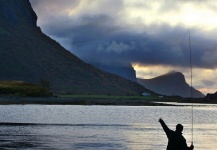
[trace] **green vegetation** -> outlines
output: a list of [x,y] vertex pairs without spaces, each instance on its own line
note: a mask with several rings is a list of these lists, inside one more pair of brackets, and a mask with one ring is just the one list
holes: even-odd
[[10,95],[15,96],[32,97],[36,97],[51,96],[51,93],[45,88],[35,84],[21,81],[0,81],[0,95]]

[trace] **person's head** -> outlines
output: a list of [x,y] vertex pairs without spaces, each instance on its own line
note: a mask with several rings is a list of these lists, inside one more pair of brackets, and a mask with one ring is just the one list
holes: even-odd
[[182,133],[183,129],[183,126],[181,124],[177,124],[176,127],[176,131]]

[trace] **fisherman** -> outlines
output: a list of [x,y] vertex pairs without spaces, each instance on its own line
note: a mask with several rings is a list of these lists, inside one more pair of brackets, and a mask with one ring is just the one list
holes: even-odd
[[177,124],[176,126],[176,130],[174,131],[169,129],[168,127],[162,119],[160,117],[159,121],[162,127],[166,134],[168,139],[168,143],[167,148],[166,150],[193,150],[194,148],[193,144],[189,147],[187,146],[186,139],[182,136],[183,126],[181,124]]

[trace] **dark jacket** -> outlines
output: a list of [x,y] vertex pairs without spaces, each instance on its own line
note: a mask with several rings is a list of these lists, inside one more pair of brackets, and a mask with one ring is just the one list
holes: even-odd
[[162,119],[159,120],[159,121],[164,130],[166,134],[168,139],[168,143],[167,148],[166,150],[192,150],[192,148],[187,146],[186,139],[183,137],[181,132],[174,131],[169,129],[168,127]]

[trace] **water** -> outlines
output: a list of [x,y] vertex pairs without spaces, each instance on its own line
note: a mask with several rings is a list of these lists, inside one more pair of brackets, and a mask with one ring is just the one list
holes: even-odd
[[[117,106],[89,106],[45,105],[0,105],[0,149],[6,149],[39,150],[43,149],[50,150],[129,150],[161,150],[166,149],[167,141],[166,137],[158,121],[161,116],[172,130],[178,122],[184,124],[184,135],[189,145],[191,141],[191,106],[181,107],[149,106],[145,107]],[[196,150],[216,150],[217,146],[217,107],[213,105],[209,106],[194,106],[194,144]]]

